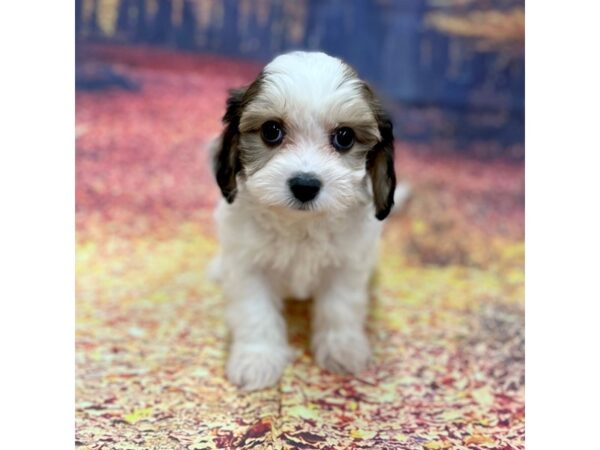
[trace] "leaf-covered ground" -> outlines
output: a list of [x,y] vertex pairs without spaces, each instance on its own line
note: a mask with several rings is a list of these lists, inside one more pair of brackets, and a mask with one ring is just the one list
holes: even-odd
[[478,161],[398,142],[397,174],[413,183],[414,195],[404,213],[387,221],[368,325],[375,355],[372,367],[358,378],[335,375],[317,368],[308,350],[308,304],[291,302],[287,308],[291,341],[299,351],[277,387],[256,393],[240,393],[223,378],[228,337],[223,318],[223,298],[219,288],[205,280],[205,268],[217,246],[210,212],[218,196],[202,146],[218,131],[227,89],[249,82],[260,68],[254,64],[211,57],[140,50],[87,48],[84,62],[92,73],[110,72],[126,78],[136,89],[109,88],[77,92],[76,133],[77,169],[77,320],[76,443],[78,448],[101,449],[520,449],[524,448],[523,171],[522,164]]

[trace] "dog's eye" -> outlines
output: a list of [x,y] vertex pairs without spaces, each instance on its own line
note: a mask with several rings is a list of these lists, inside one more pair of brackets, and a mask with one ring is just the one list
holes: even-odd
[[274,121],[266,121],[261,127],[261,136],[264,142],[269,145],[274,146],[278,145],[283,141],[284,133],[282,127],[278,122]]
[[346,151],[350,149],[354,144],[355,141],[353,129],[346,127],[342,127],[335,131],[332,137],[332,145],[339,151]]

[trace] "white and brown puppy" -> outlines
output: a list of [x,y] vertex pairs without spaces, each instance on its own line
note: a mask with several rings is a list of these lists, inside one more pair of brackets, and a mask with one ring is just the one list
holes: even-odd
[[312,347],[318,365],[335,371],[357,373],[367,365],[370,355],[369,343],[364,329],[370,277],[374,269],[381,222],[393,207],[395,184],[392,125],[371,90],[346,63],[322,53],[296,52],[276,57],[249,87],[231,93],[223,120],[225,128],[213,151],[215,176],[224,198],[217,207],[216,215],[221,251],[213,266],[213,273],[221,282],[228,301],[227,319],[233,339],[226,371],[230,382],[249,390],[271,386],[278,381],[292,353],[287,342],[286,324],[282,315],[282,302],[285,298],[314,299]]

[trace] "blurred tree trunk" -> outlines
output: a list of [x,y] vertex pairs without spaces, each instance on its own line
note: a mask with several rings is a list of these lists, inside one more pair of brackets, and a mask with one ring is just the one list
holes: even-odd
[[221,33],[223,37],[222,48],[227,54],[236,54],[239,49],[239,37],[238,22],[239,14],[237,0],[224,0],[224,12],[223,29]]
[[319,15],[320,9],[318,0],[308,0],[307,9],[307,17],[305,26],[304,45],[306,48],[313,49],[320,47],[321,35],[319,24]]
[[275,0],[271,6],[270,39],[270,49],[271,53],[277,53],[281,52],[284,46],[284,16],[282,0]]
[[177,34],[177,45],[181,48],[191,49],[195,47],[195,41],[196,25],[197,21],[195,12],[191,0],[185,0],[183,7],[181,24]]
[[147,40],[147,27],[146,20],[147,22],[146,1],[144,0],[137,0],[136,4],[137,14],[137,19],[135,33],[136,40],[142,42]]
[[[384,25],[381,19],[381,12],[374,0],[355,0],[352,4],[353,9],[351,10],[350,26],[346,33],[352,40],[352,44],[348,45],[348,50],[345,55],[352,64],[363,68],[361,75],[367,78],[371,81],[375,81],[381,72],[380,63],[380,57],[379,53],[382,46],[382,31]],[[367,31],[358,34],[353,30],[358,30]]]
[[99,33],[98,16],[98,8],[99,0],[93,0],[93,4],[89,27],[90,31],[91,36],[95,36]]
[[130,9],[132,5],[132,0],[120,0],[118,9],[117,24],[117,33],[122,34],[129,34],[131,30],[130,29]]
[[76,0],[75,3],[75,25],[76,37],[78,37],[81,32],[82,28],[82,6],[83,0]]
[[152,36],[152,42],[157,43],[168,43],[172,36],[172,24],[171,20],[172,12],[172,5],[170,0],[159,0],[158,4],[158,8],[153,25]]

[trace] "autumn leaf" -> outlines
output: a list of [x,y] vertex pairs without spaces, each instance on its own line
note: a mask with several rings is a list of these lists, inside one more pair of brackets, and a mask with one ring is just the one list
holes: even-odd
[[123,418],[125,421],[131,424],[134,424],[141,420],[151,416],[152,414],[152,408],[140,408],[142,409],[137,409],[126,415]]
[[482,444],[493,443],[496,441],[495,440],[483,435],[474,435],[464,438],[463,442],[467,445],[476,444]]
[[439,450],[448,449],[452,447],[452,443],[445,441],[432,441],[424,444],[425,448],[429,450]]

